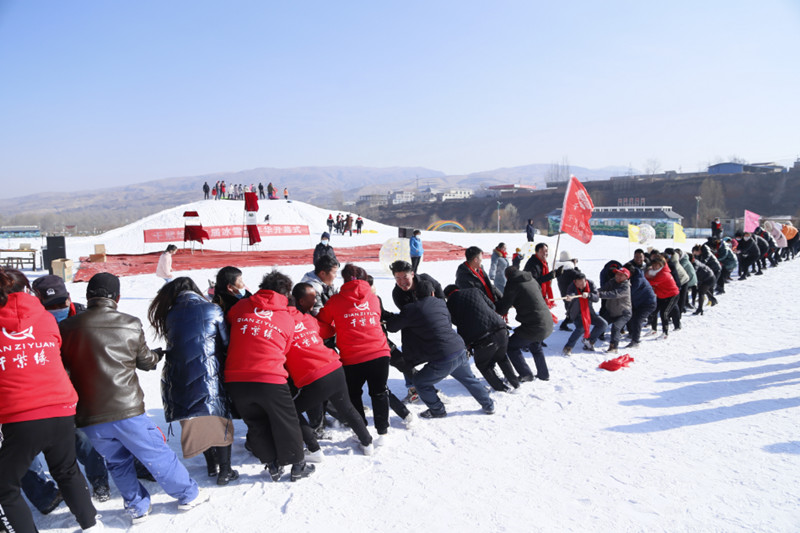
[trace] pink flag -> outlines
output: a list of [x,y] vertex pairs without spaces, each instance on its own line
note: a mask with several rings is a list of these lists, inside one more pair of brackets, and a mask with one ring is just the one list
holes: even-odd
[[584,187],[575,176],[571,176],[564,199],[562,211],[560,230],[570,235],[584,243],[589,243],[593,237],[593,233],[590,227],[590,220],[594,205],[588,193]]
[[753,232],[759,224],[760,216],[756,213],[746,210],[745,209],[744,220],[744,232]]

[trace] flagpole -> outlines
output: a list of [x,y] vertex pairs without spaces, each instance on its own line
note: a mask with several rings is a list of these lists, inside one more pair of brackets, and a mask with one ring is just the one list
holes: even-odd
[[555,266],[558,249],[559,248],[561,232],[559,232],[557,239],[557,241],[553,258],[553,265],[550,270],[553,271],[555,270]]

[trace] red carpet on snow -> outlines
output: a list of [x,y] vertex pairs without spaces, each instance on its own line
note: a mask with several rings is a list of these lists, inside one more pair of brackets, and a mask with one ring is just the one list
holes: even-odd
[[[259,266],[300,265],[306,264],[312,266],[313,249],[299,250],[252,251],[236,252],[228,252],[213,250],[200,251],[180,250],[173,256],[173,270],[178,271],[206,269],[217,269],[230,265],[238,268]],[[79,267],[74,277],[74,282],[87,281],[95,274],[101,272],[108,272],[120,277],[150,273],[154,274],[161,252],[154,252],[145,254],[110,254],[106,256],[106,262],[90,262],[88,257],[81,257]],[[336,257],[343,265],[348,262],[358,263],[379,261],[380,244],[352,247],[335,247]],[[435,261],[464,259],[464,248],[453,244],[436,241],[425,241],[424,261]]]

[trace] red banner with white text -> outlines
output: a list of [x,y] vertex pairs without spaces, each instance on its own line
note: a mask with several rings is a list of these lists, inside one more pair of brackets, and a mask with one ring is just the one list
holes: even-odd
[[[290,236],[309,235],[309,228],[305,225],[276,225],[266,224],[257,226],[261,236],[267,237],[274,236]],[[163,229],[152,229],[144,230],[144,243],[162,243],[167,242],[182,241],[184,237],[184,228],[167,228]],[[203,228],[208,235],[208,239],[219,239],[242,238],[244,229],[240,224],[239,226],[207,226]]]

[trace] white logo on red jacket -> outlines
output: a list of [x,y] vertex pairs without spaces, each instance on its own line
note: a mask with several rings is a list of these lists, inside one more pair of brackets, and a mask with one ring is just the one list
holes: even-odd
[[7,331],[3,326],[2,330],[3,334],[8,338],[14,340],[22,340],[26,338],[35,339],[33,332],[33,326],[30,327],[20,332],[11,332]]
[[369,302],[366,302],[360,305],[354,303],[354,306],[357,310],[362,311],[369,311],[370,309]]
[[273,315],[273,311],[271,310],[261,310],[260,311],[258,307],[254,308],[254,314],[260,318],[271,320],[271,319]]
[[299,333],[304,331],[307,329],[304,323],[300,322],[295,324],[295,333]]

